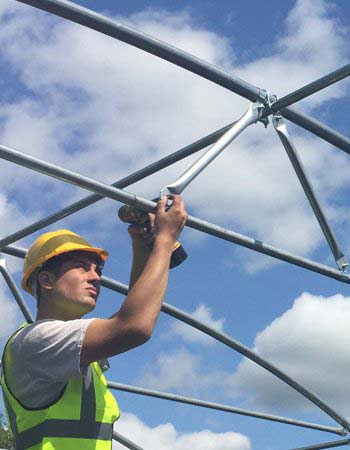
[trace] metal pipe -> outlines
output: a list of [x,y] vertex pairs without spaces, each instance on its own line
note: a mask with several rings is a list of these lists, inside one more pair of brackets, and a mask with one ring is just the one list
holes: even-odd
[[250,125],[257,122],[264,108],[263,104],[259,102],[251,103],[247,110],[239,120],[223,135],[193,164],[178,178],[172,183],[160,190],[160,197],[172,194],[181,194],[184,189],[230,144],[245,129]]
[[314,81],[279,99],[271,105],[270,109],[272,113],[275,113],[282,109],[295,103],[325,88],[349,76],[350,74],[350,63]]
[[336,441],[320,444],[313,445],[300,448],[292,449],[295,450],[320,450],[325,449],[338,447],[350,444],[350,439],[343,439],[345,440]]
[[[156,203],[142,198],[135,195],[102,183],[35,158],[4,146],[0,145],[0,158],[10,161],[52,177],[56,178],[92,191],[109,198],[131,205],[136,205],[141,209],[148,212],[155,210]],[[317,263],[308,259],[297,256],[285,251],[277,249],[262,242],[231,231],[202,220],[189,216],[187,220],[186,225],[192,228],[251,249],[256,251],[307,269],[345,283],[350,283],[350,276],[322,264]]]
[[[155,162],[112,184],[113,187],[122,189],[147,177],[195,153],[212,144],[226,132],[233,124],[230,124],[222,128],[171,154]],[[106,197],[98,194],[92,194],[72,204],[45,218],[38,221],[33,224],[15,232],[8,236],[0,240],[0,249],[19,240],[60,220],[67,217],[76,212],[99,201]]]
[[186,226],[236,244],[253,250],[259,253],[267,255],[303,268],[329,277],[348,284],[350,283],[350,276],[344,273],[330,267],[313,261],[309,259],[298,256],[291,253],[274,247],[264,243],[262,241],[254,239],[205,221],[189,216],[186,223]]
[[346,153],[350,155],[350,139],[344,136],[333,129],[322,123],[310,116],[302,112],[297,110],[293,107],[289,107],[280,111],[281,115],[292,122],[317,136],[342,150]]
[[33,323],[34,319],[18,288],[7,266],[5,257],[0,252],[0,270],[11,292],[21,311],[25,318],[28,323]]
[[[227,335],[216,330],[181,310],[170,305],[164,302],[162,306],[161,311],[193,327],[212,337],[216,340],[235,350],[276,376],[313,403],[346,429],[350,430],[350,424],[340,415],[327,405],[320,399],[299,384],[286,374],[245,346]],[[124,284],[107,277],[101,277],[101,285],[107,288],[125,295],[128,295],[128,286]],[[22,250],[15,246],[9,246],[9,250],[20,255]],[[4,252],[8,250],[4,249]]]
[[69,1],[61,0],[17,0],[23,3],[30,5],[95,30],[101,33],[117,39],[159,57],[226,88],[252,101],[256,100],[260,93],[260,89],[249,84],[239,78],[226,73],[222,70],[192,55],[151,36],[123,24]]
[[[87,27],[124,42],[159,57],[217,84],[251,101],[257,101],[265,90],[256,87],[204,61],[146,34],[116,22],[102,15],[68,1],[60,0],[16,0],[38,8]],[[290,108],[285,108],[282,113],[284,117],[350,154],[350,140],[313,118]]]
[[138,197],[135,195],[94,180],[38,159],[32,156],[16,151],[4,146],[0,145],[0,158],[4,159],[30,169],[69,183],[86,189],[117,201],[132,205],[136,203],[147,212],[153,211],[156,205],[153,201],[143,200],[138,204]]
[[234,407],[227,405],[205,401],[173,394],[147,389],[127,385],[113,382],[107,380],[107,384],[109,388],[131,393],[182,403],[221,411],[247,416],[296,426],[328,432],[344,436],[345,434],[344,430],[340,428],[330,427],[297,420],[274,415],[266,414]]
[[339,269],[344,270],[348,265],[344,254],[340,248],[335,236],[330,227],[315,194],[311,183],[304,169],[292,140],[289,134],[285,123],[283,119],[280,115],[273,116],[273,125],[285,149],[293,167],[311,206],[332,252]]
[[115,431],[113,431],[113,440],[115,440],[131,450],[143,450],[143,448],[134,443],[120,434]]
[[[247,347],[227,335],[216,330],[181,310],[167,303],[163,303],[161,311],[193,327],[212,337],[216,340],[233,349],[246,357],[276,376],[313,403],[346,429],[349,430],[350,426],[349,422],[327,405],[323,401],[303,387],[298,383],[286,374],[269,362],[265,360]],[[121,293],[127,296],[128,290],[128,286],[104,276],[101,281],[101,285]]]

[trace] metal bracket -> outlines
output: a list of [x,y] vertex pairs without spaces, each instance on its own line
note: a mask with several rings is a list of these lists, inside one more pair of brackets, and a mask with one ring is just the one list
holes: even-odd
[[269,120],[268,115],[271,114],[271,107],[273,103],[277,101],[278,97],[275,95],[264,89],[260,89],[258,100],[259,101],[264,105],[264,109],[262,113],[262,115],[259,121],[264,124],[264,125],[266,129],[269,124]]
[[265,106],[262,102],[256,101],[258,102],[251,103],[246,111],[239,120],[234,123],[206,152],[179,177],[173,182],[164,187],[160,191],[160,197],[167,196],[173,194],[180,194],[187,186],[195,178],[243,131],[250,125],[257,122],[262,116]]

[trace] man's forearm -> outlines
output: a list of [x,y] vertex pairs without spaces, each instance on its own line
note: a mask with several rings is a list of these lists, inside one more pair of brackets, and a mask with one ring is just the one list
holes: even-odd
[[135,270],[131,276],[135,276],[133,286],[129,289],[129,293],[118,314],[121,319],[137,322],[136,326],[144,327],[147,333],[151,335],[161,308],[162,303],[166,290],[168,281],[169,265],[172,252],[172,246],[168,244],[164,244],[160,242],[155,242],[154,246],[148,257],[141,274],[136,273],[142,266],[142,261],[135,261]]
[[133,244],[133,256],[131,272],[130,274],[129,289],[133,286],[141,274],[145,267],[152,249],[146,245],[141,245]]

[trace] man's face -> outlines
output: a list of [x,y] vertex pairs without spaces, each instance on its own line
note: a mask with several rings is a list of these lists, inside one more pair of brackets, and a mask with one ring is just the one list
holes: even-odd
[[51,299],[54,299],[55,307],[66,312],[68,317],[80,317],[95,308],[96,303],[100,290],[100,285],[101,271],[97,256],[90,252],[77,251],[72,253],[72,258],[62,263],[58,276],[56,276],[51,293]]

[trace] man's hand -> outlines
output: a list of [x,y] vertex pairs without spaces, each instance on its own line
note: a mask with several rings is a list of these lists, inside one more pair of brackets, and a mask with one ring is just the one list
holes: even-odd
[[129,226],[128,231],[131,237],[134,249],[147,249],[150,251],[155,241],[165,244],[168,243],[174,245],[185,224],[187,217],[183,201],[179,195],[175,195],[170,197],[172,201],[171,207],[167,206],[168,198],[164,197],[158,201],[156,215],[149,213],[148,216],[148,221],[143,224],[134,224]]
[[186,222],[188,216],[185,210],[184,203],[179,195],[173,195],[169,197],[172,202],[171,206],[167,206],[168,198],[166,197],[161,198],[158,202],[154,224],[154,238],[155,244],[168,245],[172,248],[176,242]]
[[143,249],[150,251],[153,245],[155,234],[154,221],[155,223],[155,215],[149,212],[148,217],[148,221],[144,224],[133,224],[129,226],[128,231],[132,240],[133,246],[136,250],[138,248]]

